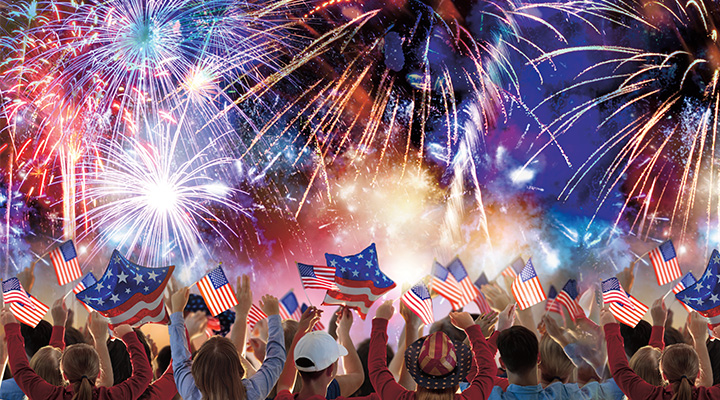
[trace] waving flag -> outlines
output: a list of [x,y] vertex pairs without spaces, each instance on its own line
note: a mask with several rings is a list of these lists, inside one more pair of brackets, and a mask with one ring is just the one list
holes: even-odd
[[69,240],[54,249],[50,253],[50,257],[55,270],[59,285],[62,286],[78,279],[83,275],[80,269],[74,245],[72,240]]
[[314,266],[300,263],[296,263],[298,268],[303,286],[307,289],[337,290],[335,283],[335,267],[319,266]]
[[167,323],[169,321],[162,295],[175,267],[149,268],[137,265],[124,258],[118,251],[114,250],[107,268],[103,276],[94,284],[75,295],[78,299],[109,319],[111,329],[122,324],[128,324],[136,327],[149,322]]
[[5,304],[17,302],[26,306],[33,307],[32,302],[28,294],[22,287],[18,278],[16,277],[12,277],[2,282],[3,298],[3,303]]
[[551,285],[548,294],[548,298],[546,302],[546,309],[545,307],[546,312],[554,312],[561,315],[565,315],[564,314],[561,303],[557,301],[557,296],[558,294],[554,285]]
[[338,287],[338,291],[332,290],[328,291],[322,305],[343,305],[357,310],[362,319],[365,319],[370,306],[381,296],[394,288],[396,284],[383,273],[379,268],[376,249],[374,243],[361,252],[351,256],[343,256],[331,254],[325,254],[327,264],[336,268],[335,282]]
[[671,240],[668,240],[649,253],[649,257],[655,272],[658,284],[661,286],[678,279],[682,276],[682,273],[679,266],[675,250]]
[[[677,294],[696,283],[696,279],[691,272],[688,272],[676,285],[673,289],[673,294]],[[687,312],[691,312],[694,310],[683,302],[678,300],[681,305],[685,308]]]
[[485,273],[486,272],[482,272],[478,278],[474,283],[475,285],[478,289],[482,289],[482,286],[485,285],[489,284],[489,281]]
[[527,263],[520,273],[515,279],[511,285],[511,289],[520,309],[524,310],[529,307],[545,300],[546,296],[532,263],[530,258]]
[[439,263],[435,261],[433,266],[432,277],[430,284],[431,289],[435,292],[449,301],[451,306],[455,311],[465,306],[467,302],[463,303],[463,294],[460,286],[449,270],[444,267]]
[[447,268],[458,283],[462,294],[462,303],[467,304],[477,298],[480,293],[479,289],[475,286],[469,277],[465,268],[460,259],[456,257],[450,263]]
[[[326,328],[319,319],[314,326],[313,325],[312,331],[324,331]],[[307,311],[308,305],[304,303],[303,304],[302,302],[301,309],[301,313],[304,313],[306,309]]]
[[251,330],[252,330],[257,323],[264,319],[268,317],[259,307],[254,304],[252,304],[248,313],[247,322]]
[[407,307],[421,319],[424,324],[429,325],[434,322],[432,298],[431,300],[427,287],[421,282],[416,284],[402,295],[401,300]]
[[[98,282],[94,275],[90,272],[74,287],[73,292],[76,295],[90,286]],[[89,307],[86,303],[80,302],[89,313],[93,311],[93,309]]]
[[204,300],[207,305],[211,315],[216,316],[238,304],[235,294],[232,287],[226,277],[221,265],[210,271],[207,275],[197,282],[197,286]]
[[478,295],[474,300],[474,301],[478,308],[480,313],[483,314],[489,313],[493,311],[491,307],[483,293],[480,291]]
[[577,300],[579,296],[579,294],[577,286],[577,282],[573,279],[569,279],[563,288],[562,291],[558,294],[556,299],[558,302],[566,307],[573,321],[580,317],[585,315]]
[[512,261],[501,273],[501,275],[514,279],[518,276],[518,271],[522,271],[525,266],[525,262],[523,261],[521,257],[518,257]]
[[49,307],[41,302],[31,295],[28,294],[32,307],[27,306],[21,303],[16,302],[10,303],[10,309],[13,315],[17,318],[19,322],[23,323],[31,327],[35,328],[47,313],[49,311]]
[[617,302],[623,305],[632,307],[632,303],[629,298],[626,292],[624,291],[616,277],[612,277],[602,282],[601,286],[603,295],[603,302],[606,304]]
[[290,319],[298,321],[302,314],[299,303],[294,293],[290,291],[280,299],[279,303],[280,313],[281,318],[284,320]]
[[720,325],[720,254],[717,250],[713,250],[707,267],[700,279],[680,292],[676,294],[676,298],[701,314],[708,319],[710,328]]
[[629,294],[627,294],[629,300],[632,306],[627,306],[620,303],[614,302],[610,304],[609,308],[611,312],[619,322],[620,322],[634,328],[643,317],[649,308]]

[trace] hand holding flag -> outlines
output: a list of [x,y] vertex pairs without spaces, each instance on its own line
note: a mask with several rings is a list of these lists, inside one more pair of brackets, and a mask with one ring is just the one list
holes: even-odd
[[679,266],[676,253],[672,241],[668,240],[649,253],[649,257],[655,272],[659,287],[678,279],[682,276],[682,273]]
[[72,240],[68,240],[54,249],[49,253],[55,270],[59,285],[62,286],[78,279],[82,276],[77,257],[77,254]]
[[432,299],[431,299],[427,288],[424,283],[420,282],[412,287],[402,295],[401,300],[406,307],[421,319],[424,324],[429,325],[434,322]]
[[198,288],[209,309],[212,316],[216,316],[228,309],[233,307],[238,304],[234,291],[225,275],[221,265],[211,271],[197,283]]

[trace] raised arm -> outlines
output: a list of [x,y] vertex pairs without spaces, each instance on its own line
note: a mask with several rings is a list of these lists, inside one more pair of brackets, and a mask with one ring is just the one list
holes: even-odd
[[145,391],[152,380],[152,369],[147,358],[144,348],[133,329],[128,325],[120,325],[115,328],[115,336],[121,338],[127,347],[130,356],[132,367],[132,375],[126,380],[118,384],[108,388],[108,397],[122,399],[136,399]]
[[313,306],[309,306],[302,315],[299,322],[297,331],[290,347],[287,352],[287,361],[285,364],[277,383],[277,392],[284,390],[290,391],[294,388],[297,371],[294,362],[294,349],[299,340],[306,334],[312,330],[312,328],[320,319],[322,311]]
[[49,345],[64,350],[65,346],[64,337],[66,320],[68,311],[63,298],[60,298],[54,302],[51,311],[53,322],[52,332]]
[[99,379],[97,381],[97,385],[103,387],[111,387],[114,383],[114,377],[112,364],[107,344],[108,336],[108,323],[98,312],[94,311],[89,314],[89,329],[94,341],[94,347],[98,354],[100,362],[101,372]]
[[279,311],[278,299],[269,295],[264,295],[260,303],[263,311],[268,317],[268,341],[266,347],[266,354],[262,365],[252,377],[244,380],[248,399],[265,399],[276,383],[285,365],[286,355],[283,331]]
[[407,390],[396,381],[392,373],[387,369],[387,359],[386,350],[388,337],[387,332],[387,328],[389,320],[394,314],[394,309],[392,305],[392,301],[390,299],[378,307],[375,317],[372,322],[372,328],[369,348],[368,363],[368,370],[370,379],[373,387],[381,399],[398,399],[413,392]]
[[169,329],[171,351],[173,372],[176,386],[179,393],[183,399],[190,400],[201,399],[202,395],[196,385],[193,377],[191,373],[191,356],[188,343],[183,315],[183,311],[188,300],[189,296],[189,288],[185,287],[170,295],[170,307],[171,311]]
[[[404,333],[404,349],[405,349],[419,338],[419,330],[422,326],[422,320],[403,303],[401,301],[400,306],[400,313],[405,322]],[[416,383],[407,369],[406,364],[402,361],[400,375],[398,382],[406,389],[411,390],[416,390]],[[404,359],[404,350],[400,355]]]
[[336,376],[335,380],[339,383],[341,397],[349,397],[364,383],[364,373],[362,363],[358,355],[350,335],[350,331],[353,321],[353,314],[349,308],[344,307],[339,310],[337,331],[339,343],[347,349],[348,354],[342,358],[345,374]]
[[694,343],[693,346],[699,357],[700,374],[696,382],[696,386],[713,387],[713,377],[712,364],[706,344],[708,338],[707,319],[698,313],[694,311],[689,316],[689,321],[688,326]]
[[664,333],[668,310],[662,298],[658,298],[653,304],[651,308],[651,315],[653,322],[650,340],[649,341],[649,345],[664,350]]
[[475,324],[471,316],[466,312],[451,312],[449,315],[451,321],[456,327],[465,331],[470,341],[473,353],[478,370],[477,374],[471,382],[469,387],[462,393],[462,397],[468,399],[487,399],[492,391],[496,370],[493,353],[483,334],[481,327]]
[[250,286],[250,280],[248,275],[245,274],[237,278],[236,289],[236,297],[239,303],[234,307],[236,315],[235,322],[232,330],[230,339],[236,347],[240,355],[244,358],[246,345],[247,323],[247,317],[252,304],[253,296]]

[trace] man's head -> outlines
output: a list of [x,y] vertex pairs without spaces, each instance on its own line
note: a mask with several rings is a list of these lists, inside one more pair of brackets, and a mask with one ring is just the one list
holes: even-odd
[[324,383],[325,388],[335,376],[337,371],[336,364],[339,358],[348,354],[347,350],[326,332],[322,331],[308,333],[299,340],[294,351],[294,359],[295,365],[301,376],[304,382],[313,382]]
[[533,332],[526,328],[521,326],[514,326],[500,332],[497,338],[497,346],[502,360],[509,372],[516,374],[523,374],[528,372],[537,366],[539,346],[537,337]]

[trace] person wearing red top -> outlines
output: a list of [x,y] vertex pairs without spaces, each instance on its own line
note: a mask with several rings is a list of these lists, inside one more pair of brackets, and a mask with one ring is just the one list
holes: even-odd
[[133,367],[133,374],[131,378],[122,383],[108,388],[93,386],[99,372],[99,363],[96,352],[88,345],[84,344],[72,345],[65,349],[64,356],[72,357],[74,362],[80,358],[67,355],[74,352],[85,355],[94,360],[95,368],[90,368],[95,372],[75,377],[68,369],[67,360],[62,361],[63,376],[71,383],[65,387],[54,386],[46,382],[30,368],[24,349],[24,341],[20,331],[20,325],[7,306],[0,313],[0,322],[4,325],[10,366],[13,375],[22,391],[27,395],[30,400],[61,399],[73,399],[79,387],[83,392],[89,385],[91,397],[96,400],[127,399],[137,399],[147,387],[152,377],[152,370],[140,341],[135,333],[129,325],[118,326],[115,330],[115,334],[125,342],[129,350]]
[[[700,374],[700,362],[697,351],[687,344],[677,344],[666,347],[663,353],[660,363],[660,368],[663,378],[670,383],[664,387],[651,385],[638,376],[630,367],[624,352],[623,338],[620,333],[620,327],[608,307],[601,309],[600,319],[605,333],[609,366],[614,379],[619,387],[627,396],[631,400],[670,399],[720,400],[720,384],[710,387],[694,386]],[[697,313],[692,313],[691,318],[701,321]],[[700,341],[704,347],[705,341],[694,337],[696,343]],[[699,334],[704,330],[699,330],[695,332]],[[707,335],[706,328],[704,334]]]

